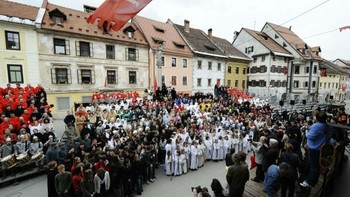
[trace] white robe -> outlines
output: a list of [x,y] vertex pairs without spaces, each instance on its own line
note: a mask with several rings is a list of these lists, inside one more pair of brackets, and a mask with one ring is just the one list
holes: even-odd
[[193,145],[191,145],[191,151],[190,149],[191,154],[190,156],[191,160],[190,165],[190,169],[195,170],[198,168],[198,149]]
[[213,144],[213,147],[212,160],[219,160],[219,156],[220,146],[219,142],[216,143],[215,141]]
[[174,160],[174,176],[178,176],[182,174],[182,160],[181,155],[175,155]]
[[205,151],[204,156],[205,154],[205,159],[207,159],[207,160],[212,158],[212,152],[213,148],[212,141],[210,140],[206,140],[204,141],[206,148],[205,146]]
[[166,155],[165,162],[165,167],[166,175],[172,175],[173,171],[173,167],[172,166],[173,164],[172,159],[173,161],[172,155]]
[[182,169],[184,174],[186,174],[188,170],[187,160],[186,155],[186,153],[180,155],[182,160]]

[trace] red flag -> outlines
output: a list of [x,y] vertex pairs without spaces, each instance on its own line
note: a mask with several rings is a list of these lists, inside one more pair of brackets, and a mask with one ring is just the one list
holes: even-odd
[[326,73],[326,68],[321,68],[320,76],[322,77],[326,77],[327,76]]
[[96,19],[100,19],[101,20],[97,23],[98,27],[102,28],[104,23],[106,22],[107,23],[105,27],[108,30],[112,29],[116,31],[120,30],[127,22],[129,20],[144,8],[148,3],[152,1],[153,0],[105,0],[105,2],[99,7],[97,9],[87,20],[88,23],[94,23]]
[[158,80],[154,79],[154,94],[155,94],[158,87],[157,86],[157,81]]

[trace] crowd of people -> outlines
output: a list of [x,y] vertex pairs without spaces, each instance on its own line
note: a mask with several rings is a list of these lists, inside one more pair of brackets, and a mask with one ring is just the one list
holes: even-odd
[[45,89],[39,83],[35,88],[29,84],[25,87],[21,87],[21,84],[16,84],[16,87],[12,87],[10,83],[4,88],[0,87],[0,112],[1,116],[0,121],[0,153],[1,167],[4,177],[6,177],[6,170],[15,167],[24,167],[32,163],[41,166],[43,165],[43,156],[48,147],[48,143],[54,139],[55,135],[53,131],[53,121],[51,117],[50,108],[52,105],[47,104],[47,98]]
[[[64,120],[67,130],[62,138],[58,139],[52,129],[52,120],[44,89],[40,85],[24,98],[25,92],[17,84],[17,96],[27,101],[22,113],[16,115],[14,111],[15,104],[8,102],[3,109],[1,126],[4,142],[1,148],[1,159],[11,155],[18,156],[24,152],[34,157],[38,151],[44,154],[46,159],[35,160],[35,165],[42,166],[45,161],[49,169],[48,178],[48,196],[131,196],[142,193],[144,184],[150,184],[156,180],[156,168],[162,168],[167,176],[179,176],[191,170],[196,171],[208,161],[226,161],[228,193],[215,178],[211,187],[216,196],[242,196],[245,184],[249,179],[249,168],[245,162],[247,153],[253,150],[256,166],[256,177],[251,180],[263,183],[268,196],[276,196],[280,183],[282,196],[293,196],[295,183],[299,179],[302,187],[311,187],[316,184],[320,173],[318,158],[320,146],[328,140],[327,133],[324,125],[326,121],[340,123],[343,119],[344,109],[340,109],[338,115],[330,118],[316,107],[310,117],[305,113],[294,113],[289,116],[282,116],[278,111],[271,109],[269,105],[256,106],[254,98],[239,98],[239,95],[218,91],[215,96],[200,94],[188,96],[174,94],[170,96],[159,92],[153,97],[146,90],[142,96],[135,92],[102,94],[94,93],[91,105],[80,105],[75,112],[68,112]],[[16,100],[12,93],[16,91],[9,89],[3,92],[3,100]],[[8,122],[14,115],[22,125],[16,129]],[[9,166],[6,162],[2,162],[4,173]],[[308,162],[313,165],[302,165]],[[303,147],[307,147],[303,155]],[[22,104],[17,104],[16,108]]]

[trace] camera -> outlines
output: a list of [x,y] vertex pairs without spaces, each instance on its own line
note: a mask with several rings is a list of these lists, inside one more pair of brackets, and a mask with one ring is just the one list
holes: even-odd
[[202,192],[202,190],[201,186],[196,186],[198,187],[191,187],[191,191],[192,193],[195,188],[197,192],[198,193]]
[[251,143],[252,143],[252,139],[248,139],[247,141]]

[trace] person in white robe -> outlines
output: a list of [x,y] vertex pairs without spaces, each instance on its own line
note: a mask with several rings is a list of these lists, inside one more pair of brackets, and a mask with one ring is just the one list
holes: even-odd
[[173,173],[174,171],[174,176],[178,176],[182,175],[182,158],[179,150],[177,150],[175,155],[174,158],[174,168]]
[[191,162],[190,160],[190,169],[193,170],[197,170],[198,168],[198,146],[196,142],[194,140],[193,142],[190,149],[190,153],[191,153],[190,158]]
[[188,167],[187,163],[188,165],[187,156],[185,150],[186,149],[181,149],[180,154],[180,155],[182,162],[181,161],[183,173],[186,174],[188,171]]
[[213,147],[212,143],[213,145],[211,138],[210,140],[209,136],[206,136],[205,141],[204,139],[205,147],[205,153],[204,153],[206,161],[207,160],[211,160],[212,156]]
[[197,147],[198,151],[198,168],[202,167],[204,164],[204,159],[205,161],[204,156],[204,152],[205,146],[203,141],[201,139],[199,144],[198,145],[198,149]]
[[173,158],[172,153],[171,151],[167,151],[166,154],[165,163],[165,167],[164,167],[166,172],[166,176],[167,175],[169,176],[173,174]]
[[213,147],[212,160],[214,161],[218,161],[219,159],[220,144],[218,139],[214,139]]

